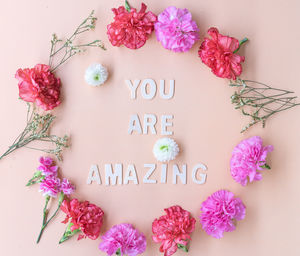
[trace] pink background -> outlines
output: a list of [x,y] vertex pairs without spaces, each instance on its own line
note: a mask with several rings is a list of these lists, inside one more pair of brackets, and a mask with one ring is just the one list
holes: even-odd
[[[57,119],[51,131],[59,135],[69,134],[72,138],[72,146],[64,152],[64,161],[59,164],[62,174],[72,180],[77,186],[75,197],[88,200],[102,207],[106,214],[103,233],[116,223],[129,222],[146,234],[148,241],[146,256],[159,255],[158,246],[151,241],[151,222],[163,213],[163,208],[178,204],[188,210],[198,219],[200,203],[218,189],[229,189],[242,199],[247,207],[246,219],[238,223],[236,232],[228,233],[220,241],[209,236],[201,229],[198,221],[188,255],[222,255],[265,256],[300,255],[299,227],[300,223],[299,182],[299,146],[300,134],[299,107],[278,115],[268,121],[265,130],[258,126],[243,135],[238,132],[248,122],[232,106],[229,99],[233,91],[227,85],[227,81],[215,77],[196,55],[200,41],[186,54],[176,54],[164,49],[156,40],[153,34],[144,47],[136,51],[111,46],[106,35],[106,25],[112,21],[113,14],[109,9],[122,5],[123,1],[110,0],[90,1],[29,0],[25,1],[2,1],[0,13],[1,29],[1,75],[0,114],[1,118],[0,151],[5,151],[24,126],[26,111],[26,104],[18,100],[18,89],[14,74],[19,67],[31,67],[38,63],[48,63],[51,33],[55,32],[62,37],[69,35],[78,24],[94,9],[98,18],[97,27],[83,41],[96,38],[102,39],[108,50],[91,49],[81,56],[77,56],[57,72],[63,83],[63,103],[55,112]],[[146,0],[149,9],[157,14],[170,5],[190,9],[200,28],[201,40],[210,26],[217,26],[221,32],[241,39],[246,35],[250,40],[242,49],[240,53],[247,56],[242,77],[261,81],[277,87],[293,90],[300,96],[299,81],[300,36],[299,1],[259,0],[246,1],[234,0],[219,1],[179,0],[175,1],[167,0],[162,1]],[[97,249],[100,239],[93,241],[88,239],[77,242],[75,238],[61,245],[57,243],[66,228],[61,222],[64,216],[61,212],[48,227],[39,245],[34,244],[41,225],[44,200],[37,187],[27,188],[25,184],[37,167],[40,153],[26,149],[21,149],[0,161],[1,179],[1,255],[105,255]],[[143,184],[144,163],[156,163],[151,153],[153,144],[160,135],[127,135],[130,114],[155,113],[158,117],[164,113],[174,115],[174,137],[180,145],[183,153],[173,162],[188,165],[188,185],[172,185],[170,175],[167,184]],[[266,144],[273,144],[275,149],[268,159],[273,170],[264,172],[262,181],[243,188],[232,180],[229,170],[229,161],[233,147],[241,140],[254,135],[261,135]],[[98,164],[101,172],[105,163],[135,163],[139,177],[139,185],[108,186],[86,183],[89,168],[92,163]],[[174,99],[167,102],[156,97],[153,101],[142,100],[138,91],[138,100],[132,101],[124,79],[176,79],[176,91]],[[84,71],[92,62],[99,62],[108,67],[110,74],[108,82],[102,88],[91,88],[84,82]],[[195,185],[191,179],[191,169],[198,161],[208,165],[208,179],[205,185]],[[141,2],[132,0],[130,4],[139,8]],[[181,251],[176,255],[187,255]]]

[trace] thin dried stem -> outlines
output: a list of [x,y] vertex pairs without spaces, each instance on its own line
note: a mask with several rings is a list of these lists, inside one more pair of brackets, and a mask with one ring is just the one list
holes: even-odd
[[[51,72],[55,71],[59,67],[66,62],[72,57],[78,53],[83,52],[88,47],[97,47],[106,50],[104,45],[101,40],[95,40],[91,42],[83,44],[79,44],[75,45],[74,42],[78,35],[82,34],[91,30],[95,28],[95,23],[97,19],[94,15],[94,11],[92,11],[88,17],[78,26],[70,37],[65,40],[58,39],[55,33],[52,35],[51,46],[49,60],[49,64],[51,67]],[[55,62],[54,60],[58,53],[63,55],[59,60]],[[63,44],[57,49],[56,49],[58,44]]]
[[296,103],[295,100],[298,97],[293,95],[294,92],[282,89],[274,88],[268,85],[258,82],[250,80],[243,80],[238,78],[234,81],[230,81],[230,86],[239,88],[235,92],[231,97],[231,101],[235,106],[236,109],[240,109],[243,115],[250,117],[252,119],[249,124],[244,127],[241,132],[244,132],[254,125],[261,122],[264,128],[267,120],[267,119],[275,114],[294,107],[300,105],[300,103]]
[[[59,136],[49,134],[50,127],[55,118],[56,117],[48,113],[43,115],[36,113],[34,108],[32,108],[30,104],[27,104],[28,108],[28,116],[30,116],[24,129],[22,133],[17,137],[13,143],[7,150],[7,151],[0,156],[0,160],[6,156],[19,148],[24,147],[45,152],[49,154],[54,154],[61,161],[61,154],[63,149],[67,147],[68,139],[66,135],[63,137],[57,137]],[[46,149],[37,148],[26,146],[33,141],[45,141],[51,144],[53,144],[56,146],[54,148]]]

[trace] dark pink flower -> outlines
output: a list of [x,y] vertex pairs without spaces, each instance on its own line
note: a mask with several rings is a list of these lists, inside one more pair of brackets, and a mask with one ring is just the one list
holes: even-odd
[[196,222],[195,218],[191,217],[191,213],[183,209],[179,206],[172,206],[172,207],[165,209],[166,215],[161,216],[160,218],[154,220],[152,224],[152,231],[154,235],[152,237],[153,241],[157,243],[161,243],[160,252],[164,252],[164,256],[169,256],[173,254],[177,251],[178,246],[186,246],[191,239],[190,234],[194,231],[195,227],[195,222]]
[[237,76],[240,76],[242,72],[241,62],[244,62],[245,58],[234,53],[239,47],[239,41],[233,37],[225,36],[219,33],[218,28],[209,28],[208,33],[212,38],[205,38],[200,47],[199,52],[199,56],[204,64],[211,68],[212,72],[217,76],[222,78],[226,78],[235,80]]
[[73,225],[70,227],[71,231],[77,230],[78,229],[82,231],[84,235],[80,234],[78,237],[78,241],[83,238],[88,237],[93,240],[97,239],[99,237],[101,228],[103,223],[103,219],[104,213],[101,208],[93,204],[89,203],[89,201],[79,202],[78,199],[73,199],[70,201],[64,200],[61,206],[61,210],[66,213],[66,217],[63,223],[68,223],[69,219]]
[[43,165],[47,167],[52,166],[53,162],[53,159],[49,157],[40,157],[39,162]]
[[50,110],[54,108],[60,104],[60,99],[59,101],[60,93],[61,83],[60,79],[55,77],[55,76],[50,70],[50,66],[43,64],[38,64],[33,68],[18,69],[15,76],[18,80],[19,91],[19,95],[24,101],[29,102],[34,102],[44,110]]
[[63,178],[63,181],[62,181],[60,189],[64,194],[69,196],[70,195],[75,191],[75,186],[72,184],[71,184],[69,180],[65,178]]
[[36,169],[38,170],[43,174],[41,175],[48,177],[48,176],[52,176],[56,177],[57,175],[58,166],[54,165],[54,162],[52,158],[48,157],[40,157],[39,162],[40,162],[40,166]]
[[146,12],[147,7],[143,2],[141,8],[142,9],[138,12],[133,7],[129,13],[124,6],[121,6],[117,9],[113,8],[112,10],[115,15],[113,22],[107,26],[107,31],[108,37],[113,46],[119,46],[124,45],[128,48],[133,49],[137,49],[141,47],[145,44],[148,37],[154,29],[154,24],[157,19],[155,14],[151,12]]
[[40,186],[40,192],[42,192],[44,196],[56,197],[57,195],[60,191],[60,179],[56,177],[48,176],[49,177],[45,177],[45,179],[41,181]]
[[235,230],[235,221],[244,219],[246,210],[246,208],[242,201],[238,198],[235,198],[233,193],[225,190],[219,190],[214,193],[210,196],[202,203],[201,208],[201,212],[200,221],[204,230],[210,235],[216,238],[222,238],[224,232],[230,232]]

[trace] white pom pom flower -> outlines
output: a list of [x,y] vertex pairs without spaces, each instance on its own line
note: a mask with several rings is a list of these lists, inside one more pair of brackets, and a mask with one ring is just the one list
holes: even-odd
[[162,138],[158,140],[157,140],[153,148],[153,153],[156,159],[161,162],[166,162],[175,159],[179,152],[179,147],[178,145],[173,139],[169,138]]
[[106,68],[100,64],[96,63],[91,65],[86,69],[85,74],[85,80],[89,85],[94,86],[99,86],[103,84],[106,81],[108,77],[108,72]]

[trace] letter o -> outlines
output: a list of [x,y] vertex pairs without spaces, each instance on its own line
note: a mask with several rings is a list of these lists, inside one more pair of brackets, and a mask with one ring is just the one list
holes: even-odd
[[[151,79],[147,79],[143,80],[141,87],[141,93],[143,98],[149,100],[153,99],[156,94],[156,90],[157,90],[155,81]],[[150,86],[150,90],[148,94],[147,91],[147,85],[149,85]]]

